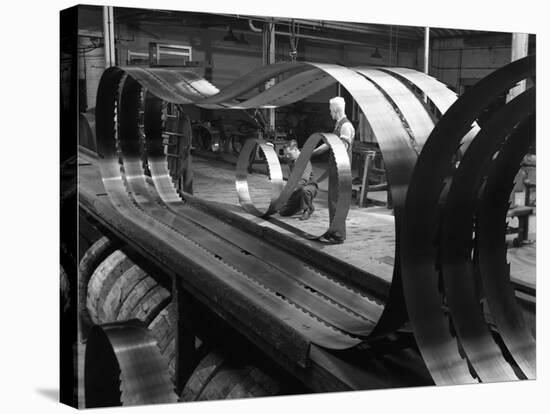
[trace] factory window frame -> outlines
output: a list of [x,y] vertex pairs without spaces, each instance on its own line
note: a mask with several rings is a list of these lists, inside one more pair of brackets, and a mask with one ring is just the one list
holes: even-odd
[[152,64],[161,65],[185,65],[187,62],[192,61],[192,47],[187,45],[163,44],[151,42],[149,45],[149,56]]

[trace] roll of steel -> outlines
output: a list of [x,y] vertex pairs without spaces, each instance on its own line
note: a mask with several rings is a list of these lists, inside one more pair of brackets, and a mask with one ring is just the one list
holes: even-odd
[[237,109],[245,109],[256,108],[266,106],[281,106],[290,104],[305,98],[337,82],[320,69],[310,69],[292,76],[280,82],[260,93],[242,102],[234,103],[225,102],[226,108]]
[[[344,145],[335,134],[318,134],[311,135],[304,145],[294,168],[285,186],[284,184],[280,164],[276,153],[272,146],[263,141],[257,140],[249,140],[242,149],[238,160],[236,172],[236,188],[240,203],[246,211],[258,216],[267,216],[276,212],[289,198],[301,179],[312,154],[317,145],[322,141],[328,145],[333,153],[336,162],[338,177],[338,186],[340,190],[338,194],[336,213],[326,232],[329,233],[342,226],[347,216],[351,201],[351,171],[348,154]],[[266,157],[272,187],[270,204],[265,210],[261,211],[253,203],[249,193],[247,180],[248,162],[251,152],[255,150],[256,145],[260,146]]]
[[[109,195],[115,206],[146,231],[162,234],[169,246],[179,253],[185,251],[207,266],[227,273],[227,283],[287,320],[290,326],[299,331],[308,325],[307,340],[329,348],[344,349],[355,345],[365,338],[397,327],[409,314],[420,350],[437,384],[476,382],[474,376],[486,380],[512,379],[513,375],[489,337],[477,309],[464,312],[458,300],[461,293],[466,291],[466,299],[471,305],[477,300],[470,277],[465,285],[453,285],[457,280],[448,271],[444,293],[449,301],[451,317],[461,341],[457,340],[450,331],[439,290],[438,251],[433,245],[437,238],[439,203],[446,201],[440,194],[453,156],[462,141],[464,149],[479,130],[474,120],[493,99],[518,81],[534,73],[529,58],[493,73],[449,108],[456,96],[433,78],[404,69],[386,68],[386,74],[378,69],[358,68],[353,70],[336,65],[308,63],[276,64],[253,71],[221,92],[185,72],[170,69],[112,68],[105,72],[99,89],[97,131],[103,181]],[[215,261],[212,257],[236,258],[233,246],[221,253],[222,244],[213,242],[206,247],[188,237],[202,237],[199,228],[225,232],[224,226],[205,222],[198,213],[189,212],[176,190],[168,173],[162,140],[162,100],[175,103],[192,103],[205,108],[243,107],[288,104],[304,97],[335,80],[348,90],[367,118],[382,151],[393,199],[396,231],[396,249],[393,281],[384,311],[374,326],[371,319],[362,321],[345,313],[336,313],[316,298],[309,298],[300,291],[307,275],[296,275],[293,280],[299,287],[286,290],[290,304],[276,295],[286,282],[271,282],[264,274],[253,280],[245,276],[249,269],[246,263],[241,264],[244,274],[237,268]],[[278,158],[272,147],[259,140],[249,140],[241,152],[237,167],[237,191],[244,208],[256,216],[272,215],[286,201],[296,186],[316,145],[324,140],[331,148],[337,161],[340,192],[335,218],[328,229],[344,223],[349,210],[351,186],[351,175],[348,155],[340,139],[332,134],[314,134],[307,141],[288,181],[285,186]],[[251,152],[258,146],[264,152],[268,164],[272,190],[268,208],[260,209],[253,204],[248,187],[246,169]],[[140,111],[135,104],[140,88],[148,89],[144,103],[145,123],[145,147],[153,185],[147,182],[140,160],[139,136],[134,125]],[[431,100],[441,112],[447,111],[426,142],[417,164],[417,152],[434,124],[418,94],[410,89],[417,88]],[[235,100],[268,80],[282,74],[292,75],[273,87],[240,103]],[[319,281],[317,290],[341,303],[349,295],[342,292],[332,294],[329,284]],[[510,330],[509,338],[504,340],[513,349],[521,323],[517,322],[503,327]],[[484,283],[496,290],[498,277],[486,274]],[[495,309],[509,303],[496,294],[492,299]],[[317,321],[308,312],[321,315],[338,330]],[[489,345],[489,357],[482,354],[476,340]],[[519,352],[513,359],[533,361]],[[466,325],[471,315],[475,319],[475,328]],[[530,377],[529,370],[518,362],[526,376]],[[501,312],[501,324],[505,323],[506,313]],[[486,133],[492,135],[496,131],[491,127]],[[442,264],[448,269],[451,261]],[[355,313],[361,316],[365,308]],[[352,297],[355,304],[364,306]]]
[[117,68],[135,79],[141,86],[156,96],[166,101],[179,104],[187,104],[192,103],[218,93],[218,89],[205,80],[199,78],[193,73],[186,71],[170,69],[133,67]]
[[[386,71],[412,85],[420,91],[422,95],[429,99],[441,114],[445,114],[449,108],[457,99],[457,95],[443,83],[432,77],[424,73],[407,68],[390,67],[392,68],[382,68],[380,69]],[[462,145],[461,151],[464,152],[469,143],[476,135],[479,130],[478,124],[474,121],[471,125],[471,129],[463,137],[461,141]]]
[[[178,207],[185,207],[176,193],[171,181],[167,179],[165,161],[160,155],[160,161],[157,156],[162,149],[162,134],[159,99],[149,95],[146,101],[145,129],[146,147],[148,151],[148,159],[155,187],[148,187],[140,167],[137,145],[132,145],[131,141],[137,143],[137,135],[123,128],[124,122],[121,124],[120,151],[129,192],[138,206],[148,214],[184,234],[196,234],[196,227],[178,213]],[[262,264],[255,256],[249,257],[243,263],[241,250],[221,243],[217,245],[210,244],[207,248],[218,257],[222,257],[237,268],[254,277],[269,289],[291,300],[306,311],[313,313],[342,331],[355,335],[366,335],[370,330],[370,321],[350,313],[343,312],[329,302],[324,301],[312,294],[303,286],[297,284],[293,286],[286,283],[276,283],[278,274],[270,268],[258,272]],[[132,108],[132,104],[125,104],[126,100],[132,98],[131,85],[137,86],[137,82],[127,79],[122,91],[120,111],[121,117],[132,118],[132,111],[126,112],[126,107]],[[177,216],[168,215],[163,206],[169,207]],[[327,347],[330,342],[322,341]],[[156,188],[159,193],[152,193]]]
[[451,160],[460,142],[482,110],[501,94],[505,92],[519,81],[534,74],[534,57],[527,57],[494,72],[479,82],[475,88],[466,92],[443,116],[432,132],[420,155],[409,186],[400,234],[398,241],[402,263],[403,285],[407,309],[421,353],[434,379],[437,384],[451,384],[473,382],[467,362],[459,351],[455,337],[450,333],[448,320],[442,310],[439,273],[436,268],[437,256],[436,248],[440,197],[445,179],[451,170]]
[[[381,149],[386,167],[387,177],[393,200],[396,230],[399,226],[401,213],[405,200],[406,191],[416,160],[417,154],[411,143],[410,136],[406,131],[401,120],[384,94],[377,86],[363,76],[345,67],[331,64],[301,63],[302,66],[311,66],[322,70],[340,83],[349,91],[368,120]],[[376,329],[377,335],[396,328],[406,319],[399,275],[400,267],[398,261],[399,255],[396,251],[393,281],[389,297]],[[343,218],[344,222],[348,212],[337,209],[336,214]],[[285,188],[286,192],[291,193],[295,187],[289,182]],[[250,90],[250,84],[246,84],[248,89],[235,87],[235,91]],[[235,92],[226,97],[233,99],[239,95]],[[216,101],[217,97],[213,96],[209,101]],[[277,165],[270,165],[270,169],[275,169]],[[242,152],[240,158],[245,162],[244,156]],[[346,153],[344,160],[350,161]]]
[[301,63],[278,63],[260,67],[248,73],[235,81],[219,93],[196,103],[199,106],[211,109],[222,109],[229,105],[237,104],[234,99],[250,91],[256,87],[275,77],[284,73],[291,73],[295,71],[302,71],[308,68],[308,65]]
[[412,134],[413,146],[418,153],[433,129],[434,123],[426,108],[413,92],[400,81],[393,76],[380,70],[371,68],[354,68],[355,71],[363,75],[378,86],[378,87],[401,113],[405,121],[410,127]]
[[504,243],[506,230],[504,225],[508,211],[508,199],[513,187],[515,178],[523,157],[535,143],[535,127],[536,123],[535,116],[530,116],[518,128],[516,133],[506,140],[493,164],[486,180],[483,194],[479,203],[477,225],[478,232],[477,243],[477,248],[479,252],[479,271],[485,291],[490,311],[495,321],[498,331],[510,353],[527,378],[532,379],[536,378],[536,342],[524,319],[515,297],[514,289],[510,282],[509,275],[509,266],[506,259],[506,248]]
[[[147,95],[145,127],[146,132],[145,137],[149,163],[156,196],[162,200],[161,204],[167,206],[170,211],[188,221],[192,220],[194,224],[207,229],[228,241],[232,241],[236,247],[244,248],[255,257],[262,258],[292,279],[299,281],[344,307],[349,307],[355,313],[370,321],[377,320],[380,313],[380,306],[363,296],[359,296],[344,288],[341,284],[334,282],[320,274],[311,271],[311,269],[290,255],[279,252],[275,253],[267,244],[251,243],[247,235],[237,231],[221,221],[214,220],[209,216],[204,216],[195,209],[189,207],[181,200],[168,176],[162,140],[161,101],[152,95]],[[219,254],[225,257],[229,251],[227,244]],[[265,151],[272,151],[272,146],[265,145]],[[364,322],[366,330],[372,322]],[[248,256],[248,261],[254,262],[255,258]],[[272,159],[277,159],[272,152],[270,152]],[[129,154],[122,153],[126,160]],[[137,193],[144,193],[141,189]],[[297,169],[303,168],[296,165]]]
[[100,407],[177,402],[178,398],[167,370],[168,363],[161,355],[155,339],[142,322],[135,320],[120,322],[94,326],[90,332],[86,346],[85,365],[85,403],[87,408]]
[[[122,70],[111,68],[105,72],[98,95],[98,111],[102,111],[97,123],[100,152],[100,166],[105,187],[113,203],[127,218],[146,231],[154,233],[161,233],[164,240],[177,250],[190,255],[203,266],[224,275],[226,281],[229,285],[274,314],[281,316],[291,328],[303,333],[309,341],[334,349],[343,349],[351,347],[360,342],[359,338],[352,337],[320,320],[284,299],[274,291],[247,277],[228,262],[223,262],[213,253],[188,237],[198,234],[196,228],[190,236],[183,230],[177,228],[184,223],[175,215],[165,210],[153,186],[148,188],[137,154],[139,148],[135,131],[125,129],[126,121],[117,118],[137,113],[129,104],[133,82]],[[156,101],[151,101],[146,107],[146,134],[154,135],[155,124],[147,121],[148,113],[155,119],[154,110],[149,107]],[[154,157],[148,146],[148,160],[152,170]]]
[[[275,150],[265,141],[257,139],[249,139],[242,148],[237,162],[236,171],[236,179],[235,184],[238,197],[240,202],[244,209],[250,213],[260,217],[267,216],[277,212],[277,204],[284,186],[282,170]],[[253,202],[249,192],[248,181],[247,181],[249,161],[252,154],[256,151],[257,147],[263,152],[267,163],[269,178],[271,183],[270,200],[269,204],[265,209],[261,210],[256,207]]]
[[510,365],[506,362],[485,321],[477,291],[472,256],[472,235],[475,231],[474,224],[477,196],[485,168],[498,148],[499,144],[513,131],[515,126],[535,110],[534,88],[515,99],[498,111],[483,127],[470,146],[453,177],[452,183],[446,198],[441,218],[440,233],[440,261],[446,297],[454,327],[470,362],[479,378],[483,381],[511,380],[517,378]]
[[396,75],[413,85],[432,102],[441,114],[444,114],[457,99],[457,95],[443,83],[432,77],[421,72],[409,68],[391,67],[380,68],[380,70]]
[[[198,232],[179,218],[167,212],[163,207],[161,197],[154,191],[156,187],[147,186],[140,162],[137,130],[131,120],[136,117],[138,112],[134,103],[138,94],[136,81],[123,75],[119,95],[116,107],[119,118],[117,124],[117,146],[121,164],[121,175],[126,191],[126,203],[128,210],[133,206],[144,213],[159,224],[163,224],[176,233],[192,236]],[[262,284],[272,291],[273,300],[277,297],[276,293],[282,288],[281,293],[286,297],[297,302],[304,310],[297,308],[281,299],[275,300],[277,313],[290,312],[286,318],[289,324],[302,328],[308,326],[307,335],[314,342],[330,348],[347,348],[359,342],[359,340],[348,336],[322,322],[316,321],[315,317],[303,311],[318,311],[322,318],[348,330],[357,331],[360,326],[368,326],[368,321],[363,320],[359,321],[354,315],[334,311],[339,308],[330,305],[335,309],[325,309],[327,313],[323,313],[323,304],[314,295],[308,294],[306,299],[299,295],[306,290],[300,289],[285,289],[286,284],[278,287],[268,285],[270,279],[263,279]],[[155,159],[154,148],[158,149],[161,134],[160,121],[158,116],[160,100],[148,95],[145,106],[145,137],[157,137],[146,141],[148,160],[154,178],[159,175],[155,167]],[[220,246],[224,249],[216,252],[217,257],[226,257],[233,263],[226,245]],[[247,279],[242,279],[237,282],[241,285],[241,291],[246,292]],[[270,307],[265,290],[262,294],[264,306]],[[115,197],[123,198],[122,189],[119,189]],[[333,315],[343,315],[344,319],[333,319]],[[263,278],[265,272],[259,272]],[[162,179],[167,177],[164,173]],[[354,328],[354,322],[358,327]]]
[[[351,91],[362,109],[367,115],[383,151],[390,178],[397,220],[408,180],[416,155],[403,124],[385,95],[372,83],[353,71],[336,65],[302,63],[304,64],[283,64],[261,69],[219,94],[208,99],[196,102],[226,105],[240,94],[253,88],[262,82],[278,74],[315,69],[315,73],[323,73],[334,81],[338,81]],[[148,162],[156,191],[151,193],[152,189],[143,184],[144,180],[139,168],[136,145],[120,142],[123,153],[130,154],[123,148],[132,149],[133,155],[125,157],[122,171],[126,173],[121,182],[126,190],[133,194],[134,199],[128,206],[138,206],[143,200],[136,199],[150,193],[155,203],[159,203],[159,198],[171,208],[180,208],[182,203],[170,180],[167,172],[163,146],[159,139],[150,139],[154,136],[160,137],[161,121],[146,119],[146,145]],[[169,82],[176,80],[177,76],[155,69],[139,69],[128,69],[127,73],[148,89],[148,96],[159,96],[165,99],[183,103],[191,99],[196,99],[200,94],[189,87],[172,87]],[[340,187],[345,189],[340,198],[336,216],[330,226],[344,221],[349,209],[349,196],[347,192],[351,190],[348,158],[339,139],[331,139],[334,143],[342,147],[337,161],[340,165],[344,159],[348,164],[339,166]],[[273,198],[268,209],[271,214],[289,196],[293,189],[293,180],[307,162],[305,151],[300,162],[304,165],[294,170],[296,174],[281,192],[282,174],[275,172],[278,166],[278,158],[270,156],[277,164],[271,167],[272,181],[276,189],[277,199]],[[294,92],[285,94],[295,97],[308,93],[317,88],[317,83],[326,81],[326,77],[320,77],[307,87],[307,78],[299,74],[282,82],[287,86],[291,84],[302,90],[301,95]],[[269,102],[269,99],[284,99],[284,89],[274,87],[274,92],[265,91],[261,102]],[[160,103],[148,98],[144,117],[157,116],[148,114],[158,113]],[[396,299],[391,299],[392,306],[386,308],[386,315],[392,309],[403,309],[395,303],[401,303],[399,292],[400,283],[396,281],[397,290],[392,288],[391,292],[397,292]],[[401,311],[397,317],[382,319],[392,321],[385,324],[379,324],[378,329],[383,331],[379,325],[387,325],[386,329],[392,329],[404,319]],[[327,140],[331,133],[316,137],[318,143],[320,136]],[[126,121],[122,121],[119,126],[123,130]],[[120,105],[120,110],[126,112],[125,105]],[[138,183],[141,187],[136,191],[132,191]],[[131,132],[118,135],[123,136],[135,134]],[[267,214],[257,210],[255,214]],[[270,148],[263,148],[269,154]],[[122,94],[118,100],[124,101]],[[121,113],[121,119],[127,117]],[[248,208],[253,209],[251,202]],[[400,266],[395,266],[397,272]]]

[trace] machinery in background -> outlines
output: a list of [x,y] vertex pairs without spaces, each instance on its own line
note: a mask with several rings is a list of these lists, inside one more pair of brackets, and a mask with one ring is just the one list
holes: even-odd
[[[262,139],[272,143],[280,159],[284,159],[285,148],[288,146],[290,141],[288,132],[283,128],[279,128],[273,129],[269,127],[260,109],[256,109],[253,114],[246,112],[251,120],[221,118],[211,121],[195,121],[192,125],[193,136],[192,149],[196,153],[225,153],[238,155],[245,143],[249,139]],[[260,151],[255,151],[253,161],[261,160],[263,156]]]
[[536,156],[533,152],[525,156],[521,163],[521,167],[516,176],[514,187],[510,196],[510,206],[507,216],[507,239],[510,238],[513,246],[518,247],[525,243],[531,243],[535,240],[536,234],[535,230],[536,226]]

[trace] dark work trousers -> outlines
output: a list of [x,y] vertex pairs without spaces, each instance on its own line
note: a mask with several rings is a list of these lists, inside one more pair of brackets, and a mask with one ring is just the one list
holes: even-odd
[[308,209],[311,213],[314,210],[313,201],[318,191],[318,187],[316,183],[309,183],[307,184],[299,184],[291,195],[286,203],[280,208],[279,213],[282,216],[291,216]]
[[[339,191],[338,180],[337,168],[333,153],[331,151],[329,154],[328,169],[328,197],[329,215],[329,219],[331,224],[336,212]],[[346,238],[346,226],[344,222],[340,228],[334,229],[335,230],[333,234],[334,236],[339,237]]]

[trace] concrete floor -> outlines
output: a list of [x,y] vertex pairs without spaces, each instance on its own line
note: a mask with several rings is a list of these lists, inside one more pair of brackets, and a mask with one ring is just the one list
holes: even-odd
[[[374,206],[359,208],[356,201],[352,199],[352,204],[347,221],[347,240],[342,245],[326,245],[305,239],[303,232],[318,235],[323,233],[329,226],[327,197],[328,183],[326,179],[320,183],[318,195],[314,202],[316,210],[308,221],[300,221],[299,216],[283,217],[276,214],[266,220],[249,214],[240,206],[235,188],[235,167],[229,158],[224,161],[196,156],[193,159],[194,195],[222,206],[260,225],[273,228],[323,252],[336,257],[378,276],[384,280],[391,281],[392,276],[395,247],[394,218],[391,211],[382,206]],[[518,248],[510,247],[508,251],[508,259],[511,265],[511,277],[535,288],[536,282],[536,243],[524,245]],[[249,175],[249,185],[252,197],[258,207],[267,206],[269,199],[269,181],[265,175],[258,172]],[[384,203],[386,199],[386,191],[369,193],[369,199]],[[326,167],[322,162],[314,164],[314,176],[319,177]],[[288,167],[283,164],[283,174],[288,175]],[[257,171],[262,171],[262,165],[255,165]]]
[[[389,281],[392,277],[395,242],[394,227],[394,218],[391,211],[384,207],[378,206],[359,208],[354,200],[347,221],[347,238],[344,244],[336,245],[328,245],[308,240],[304,236],[304,232],[315,235],[321,235],[329,226],[327,195],[328,185],[327,180],[320,182],[319,191],[314,203],[316,208],[310,219],[306,221],[299,220],[299,216],[285,217],[276,214],[266,220],[249,214],[240,206],[235,188],[235,177],[234,166],[225,162],[193,157],[193,190],[195,196],[215,203],[260,225],[273,228],[323,252],[338,258]],[[249,177],[249,186],[252,198],[259,208],[267,205],[269,201],[269,181],[265,175],[253,172]],[[316,165],[314,167],[314,176],[319,176],[323,170],[323,165]],[[385,191],[375,196],[378,200],[385,199]],[[285,176],[289,168],[283,164],[283,172]]]

